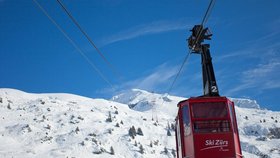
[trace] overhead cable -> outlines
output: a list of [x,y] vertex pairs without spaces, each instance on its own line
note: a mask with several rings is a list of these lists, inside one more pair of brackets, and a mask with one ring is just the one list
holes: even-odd
[[70,12],[63,3],[59,0],[57,0],[57,1],[62,8],[66,13],[68,16],[72,21],[78,28],[86,38],[89,42],[96,50],[97,52],[102,58],[110,68],[115,75],[119,78],[121,78],[121,76],[119,72],[117,70],[106,58],[100,50],[94,43],[93,41],[86,32],[80,25],[77,21],[72,15]]
[[198,35],[194,44],[194,46],[195,46],[200,38],[201,35],[203,31],[203,27],[207,22],[210,16],[210,14],[213,8],[216,1],[215,0],[211,0],[206,11],[202,21],[201,24],[202,27],[201,28],[199,31]]
[[95,65],[85,54],[77,45],[68,35],[58,24],[47,12],[38,2],[37,0],[33,0],[33,1],[39,8],[48,18],[57,28],[64,36],[74,47],[78,52],[86,61],[91,67],[92,69],[93,67],[93,70],[97,72],[100,77],[108,84],[113,88],[114,88],[112,83],[107,79]]
[[191,53],[191,51],[189,51],[185,57],[183,63],[182,63],[180,68],[176,75],[176,76],[171,85],[169,89],[168,90],[167,94],[169,94],[170,93],[172,89],[180,74],[184,66],[188,60]]
[[[178,78],[184,66],[188,60],[190,56],[191,52],[191,48],[190,48],[188,53],[185,57],[182,64],[171,85],[167,92],[167,97],[173,88],[174,86],[174,85]],[[205,14],[204,16],[201,24],[202,26],[205,25],[208,20],[208,19],[213,8],[215,3],[215,0],[211,0],[209,4]],[[199,39],[203,30],[201,29],[199,32],[197,40],[198,39]],[[162,104],[163,105],[165,101],[164,102],[164,98]],[[195,42],[195,43],[196,44],[198,41]]]
[[207,10],[204,16],[201,24],[202,26],[206,24],[210,15],[211,12],[214,6],[215,2],[215,0],[211,0],[211,1],[208,6]]
[[[191,49],[189,49],[189,51],[184,60],[178,72],[169,89],[168,90],[167,95],[169,94],[178,78],[180,73],[181,73],[182,70],[189,57],[191,53]],[[203,18],[201,25],[204,25],[207,21],[209,17],[215,3],[215,0],[211,0],[211,1],[208,6],[207,10]],[[200,29],[199,34],[197,39],[199,39],[200,35],[201,37],[202,29],[201,31]],[[198,41],[194,42],[197,43],[197,42]]]

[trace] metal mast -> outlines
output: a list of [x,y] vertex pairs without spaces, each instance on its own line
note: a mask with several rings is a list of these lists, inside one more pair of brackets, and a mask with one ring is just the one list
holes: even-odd
[[191,29],[192,34],[188,39],[188,46],[192,52],[192,53],[201,55],[202,72],[203,82],[203,89],[204,93],[203,96],[219,96],[219,92],[217,84],[213,67],[211,55],[209,50],[210,46],[209,44],[203,44],[204,40],[211,40],[211,38],[212,34],[210,32],[208,28],[203,28],[203,25],[195,25],[192,30]]

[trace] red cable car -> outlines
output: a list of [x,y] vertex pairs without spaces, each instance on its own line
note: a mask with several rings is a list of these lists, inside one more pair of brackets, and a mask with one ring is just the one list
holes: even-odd
[[189,47],[193,52],[191,53],[201,54],[202,64],[202,73],[203,79],[204,95],[199,97],[192,97],[186,100],[184,100],[178,103],[178,114],[176,118],[176,135],[177,157],[178,158],[243,158],[241,150],[235,112],[234,103],[225,97],[220,97],[216,81],[209,49],[209,44],[200,44],[206,39],[210,40],[212,35],[207,28],[204,29],[202,25],[195,25],[192,30],[192,34],[188,41]]
[[242,157],[237,126],[235,116],[234,103],[225,97],[195,97],[197,98],[192,98],[182,101],[178,105],[179,109],[178,114],[176,125],[177,153],[179,158],[237,158]]

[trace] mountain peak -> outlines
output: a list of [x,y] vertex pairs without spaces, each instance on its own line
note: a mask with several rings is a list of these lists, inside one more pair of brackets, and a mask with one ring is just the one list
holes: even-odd
[[260,109],[260,105],[258,104],[256,100],[247,99],[239,98],[230,98],[235,104],[237,106],[243,108],[249,108]]

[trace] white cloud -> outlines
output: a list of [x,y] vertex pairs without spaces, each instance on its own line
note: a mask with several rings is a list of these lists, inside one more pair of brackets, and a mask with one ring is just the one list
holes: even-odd
[[127,88],[125,89],[138,88],[148,90],[155,90],[162,89],[162,85],[165,85],[165,87],[167,91],[167,85],[170,85],[170,82],[169,82],[176,74],[178,70],[178,66],[171,66],[166,63],[164,63],[156,68],[152,73],[147,76],[134,80],[130,81],[125,83],[122,87]]
[[117,33],[109,37],[102,39],[101,42],[103,46],[106,45],[117,42],[130,39],[137,38],[137,37],[151,34],[155,34],[172,31],[186,29],[190,27],[192,22],[192,21],[188,19],[180,19],[178,20],[173,20],[167,21],[169,20],[161,21],[157,21],[146,24],[139,25],[128,29]]
[[244,76],[243,82],[247,83],[251,83],[251,87],[257,87],[262,90],[267,89],[280,88],[280,82],[279,78],[280,70],[280,60],[274,59],[273,59],[266,64],[261,64],[257,66],[257,67],[247,71],[243,72]]
[[271,89],[280,88],[280,81],[279,77],[280,71],[280,59],[273,59],[268,62],[264,64],[260,64],[252,69],[246,70],[242,72],[240,77],[241,83],[236,85],[236,87],[228,91],[227,94],[231,95],[241,91],[254,88],[256,92],[268,89]]
[[277,71],[278,70],[280,70],[280,61],[277,60],[273,60],[271,61],[266,64],[261,64],[257,66],[257,67],[247,71],[243,72],[244,77],[245,75],[245,80],[250,81],[253,79],[256,79],[265,78],[271,75]]
[[[228,53],[218,57],[216,61],[224,63],[232,63],[232,66],[230,68],[230,74],[226,74],[227,77],[224,77],[226,81],[224,83],[228,83],[225,89],[230,89],[225,93],[228,95],[238,95],[241,93],[251,92],[257,94],[261,94],[265,92],[264,90],[280,88],[280,58],[279,54],[280,50],[280,44],[279,40],[280,30],[274,31],[270,30],[264,35],[247,42],[243,43],[243,47],[236,51]],[[245,65],[250,66],[244,69],[244,68]],[[252,66],[253,63],[256,66]]]
[[143,77],[138,78],[133,80],[123,82],[122,84],[116,85],[115,84],[114,89],[110,88],[102,89],[95,93],[105,94],[109,94],[108,93],[115,95],[114,94],[120,92],[118,91],[123,91],[132,89],[136,88],[151,91],[166,93],[171,83],[178,71],[179,66],[177,65],[172,65],[168,63],[164,63],[155,68],[151,73]]
[[[226,95],[235,95],[248,90],[254,90],[258,93],[263,93],[264,90],[271,89],[280,88],[280,57],[279,59],[280,44],[279,40],[275,40],[279,37],[280,31],[274,31],[276,32],[271,32],[266,35],[247,42],[242,46],[242,49],[217,57],[214,62],[227,62],[231,61],[236,63],[236,60],[241,60],[241,62],[253,62],[250,64],[256,63],[256,66],[240,69],[240,63],[232,65],[230,74],[227,74],[228,70],[224,70],[221,74],[217,73],[221,80],[217,77],[218,83],[224,83],[224,90]],[[134,88],[144,89],[146,90],[166,93],[178,70],[179,65],[173,66],[166,64],[162,64],[148,75],[134,80],[128,81],[117,87],[118,90],[122,90]],[[149,24],[141,25],[131,28],[104,39],[103,44],[108,44],[124,40],[127,40],[146,35],[166,32],[176,30],[185,29],[189,27],[188,22],[191,23],[190,20],[178,20],[176,21],[161,21],[153,22]],[[180,75],[180,81],[177,82],[175,87],[172,91],[172,94],[189,96],[187,95],[201,94],[201,87],[199,87],[201,77],[201,73],[196,73],[189,75]],[[179,85],[185,85],[183,86],[177,86]],[[181,81],[184,80],[184,83]]]
[[278,39],[280,32],[278,29],[277,31],[271,32],[265,35],[242,44],[245,46],[243,46],[239,49],[235,51],[230,52],[226,54],[223,54],[217,57],[216,60],[217,61],[219,62],[228,61],[228,59],[239,58],[243,59],[248,58],[266,58],[266,60],[270,60],[273,55],[275,56],[275,52],[277,54],[279,54],[280,47],[280,43]]

